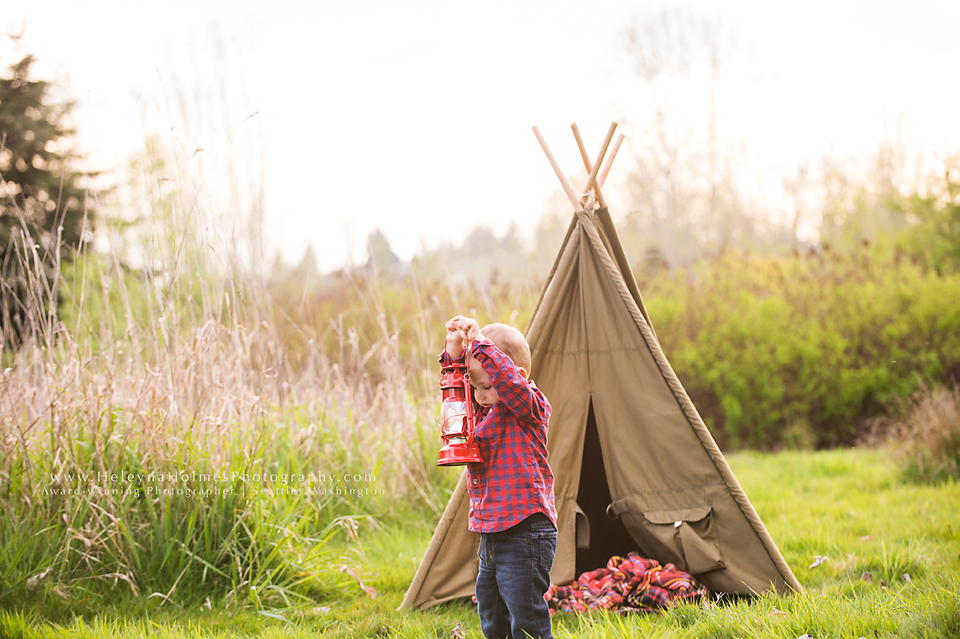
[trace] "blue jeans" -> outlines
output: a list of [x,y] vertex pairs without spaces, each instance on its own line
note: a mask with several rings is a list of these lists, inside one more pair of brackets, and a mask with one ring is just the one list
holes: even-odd
[[557,528],[544,514],[532,516],[503,532],[482,534],[479,550],[480,566],[476,584],[476,593],[482,630],[486,639],[524,639],[528,637],[552,639],[549,609],[543,598],[550,584],[549,572],[552,567],[557,544]]

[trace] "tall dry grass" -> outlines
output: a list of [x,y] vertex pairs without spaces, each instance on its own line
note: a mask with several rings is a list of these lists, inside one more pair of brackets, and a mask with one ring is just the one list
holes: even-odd
[[343,560],[327,554],[326,543],[338,529],[350,534],[359,518],[440,512],[454,477],[436,474],[433,402],[416,394],[408,357],[402,354],[395,325],[381,312],[360,322],[327,318],[338,345],[335,357],[318,345],[328,338],[313,325],[294,325],[307,347],[293,355],[276,327],[282,322],[288,331],[292,319],[272,301],[269,291],[201,233],[197,201],[174,170],[154,161],[145,181],[153,183],[135,248],[149,257],[137,268],[128,267],[131,238],[116,230],[106,251],[83,250],[64,263],[43,254],[25,229],[16,248],[28,280],[19,345],[0,347],[4,369],[0,382],[0,506],[6,512],[0,527],[0,606],[40,596],[53,602],[98,602],[116,595],[173,605],[201,604],[208,596],[227,605],[281,606],[359,586],[356,568],[342,569]]
[[905,477],[911,480],[928,483],[935,483],[947,480],[960,480],[960,386],[954,384],[952,388],[925,386],[911,397],[900,402],[900,415],[892,424],[890,445]]

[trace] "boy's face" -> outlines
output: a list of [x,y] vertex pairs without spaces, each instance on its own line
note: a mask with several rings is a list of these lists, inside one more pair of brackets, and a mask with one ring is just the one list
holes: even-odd
[[497,404],[501,401],[496,390],[490,383],[489,377],[479,362],[472,357],[468,357],[468,367],[469,379],[474,391],[474,396],[477,402],[482,406],[492,406]]

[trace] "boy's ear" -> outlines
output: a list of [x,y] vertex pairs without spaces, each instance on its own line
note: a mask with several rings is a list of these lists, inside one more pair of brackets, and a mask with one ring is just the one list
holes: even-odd
[[527,371],[522,367],[517,367],[523,378],[526,379],[528,378]]

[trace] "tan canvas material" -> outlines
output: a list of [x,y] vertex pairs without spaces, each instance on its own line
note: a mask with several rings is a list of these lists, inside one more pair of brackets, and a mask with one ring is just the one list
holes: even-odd
[[[693,573],[710,591],[748,595],[773,589],[779,592],[802,589],[737,481],[661,350],[607,210],[576,213],[526,333],[532,355],[531,376],[554,406],[547,444],[554,475],[559,534],[557,552],[551,578],[554,583],[571,582],[581,570],[599,567],[608,556],[634,551]],[[462,476],[400,607],[424,608],[474,593],[479,536],[467,530],[466,474]],[[577,511],[590,529],[590,550],[577,550]]]

